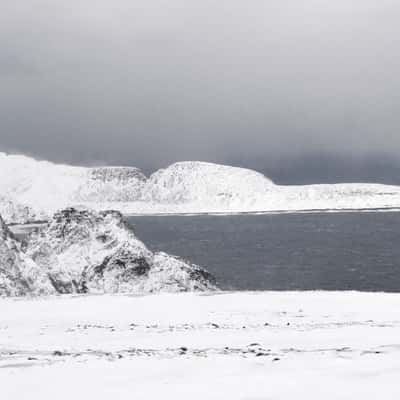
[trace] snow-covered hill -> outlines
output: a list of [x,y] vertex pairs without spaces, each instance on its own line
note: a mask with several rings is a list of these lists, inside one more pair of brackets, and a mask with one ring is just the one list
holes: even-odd
[[46,161],[38,161],[32,158],[20,155],[8,155],[0,152],[0,195],[31,207],[35,213],[45,212],[50,215],[57,210],[72,205],[83,203],[96,204],[103,202],[131,202],[139,199],[142,187],[146,178],[137,168],[125,167],[108,167],[88,168],[54,164]]
[[284,186],[275,184],[265,176],[252,170],[245,169],[200,162],[183,162],[174,164],[167,168],[156,172],[149,178],[143,188],[143,199],[152,206],[142,210],[152,209],[156,212],[249,212],[327,209],[354,209],[400,207],[400,187],[377,184],[339,184]]
[[206,270],[164,253],[152,253],[134,234],[124,221],[122,215],[115,211],[96,212],[85,209],[78,210],[70,208],[55,214],[45,228],[33,234],[28,242],[26,254],[49,275],[54,286],[59,293],[86,293],[90,292],[101,293],[139,293],[191,291],[216,289],[215,279]]
[[260,173],[251,170],[208,163],[191,161],[177,163],[156,172],[147,179],[139,169],[131,167],[103,167],[91,168],[60,165],[23,156],[0,153],[0,208],[7,217],[8,222],[42,218],[44,214],[51,215],[56,211],[63,208],[82,205],[98,210],[115,209],[128,214],[231,212],[256,212],[305,210],[395,208],[400,207],[400,187],[376,184],[348,184],[293,186],[283,186],[277,185]]
[[208,163],[202,162],[180,162],[174,164],[167,168],[155,172],[149,179],[144,187],[143,194],[143,198],[147,201],[164,204],[174,204],[191,203],[200,205],[205,202],[212,206],[230,206],[234,205],[241,206],[245,205],[249,195],[267,195],[275,185],[262,174],[246,169]]
[[96,212],[85,209],[65,209],[54,215],[46,227],[36,232],[23,244],[16,239],[0,216],[0,296],[19,296],[28,295],[82,293],[129,293],[139,294],[161,292],[203,291],[217,289],[215,278],[205,270],[197,266],[165,253],[153,253],[138,239],[124,221],[122,215],[115,211]]

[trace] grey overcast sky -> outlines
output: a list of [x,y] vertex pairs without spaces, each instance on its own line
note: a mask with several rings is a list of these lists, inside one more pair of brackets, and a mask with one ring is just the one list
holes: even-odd
[[289,182],[316,180],[381,179],[400,183],[400,76],[400,0],[66,0],[2,0],[0,14],[0,149],[22,152],[53,160],[89,164],[128,164],[151,170],[179,160],[191,159],[231,163],[257,168]]

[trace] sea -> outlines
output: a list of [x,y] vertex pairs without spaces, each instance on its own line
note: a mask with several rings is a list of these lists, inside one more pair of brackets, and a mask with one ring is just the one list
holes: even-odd
[[140,239],[153,251],[163,251],[180,256],[207,269],[215,275],[220,287],[225,290],[344,290],[400,292],[400,212],[342,212],[328,213],[273,214],[154,216],[144,216],[126,217],[129,225]]

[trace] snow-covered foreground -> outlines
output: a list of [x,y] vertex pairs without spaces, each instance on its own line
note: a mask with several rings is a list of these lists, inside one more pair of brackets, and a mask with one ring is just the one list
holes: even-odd
[[5,299],[0,301],[0,369],[1,397],[8,400],[39,399],[127,399],[292,399],[397,399],[400,395],[400,294],[380,294],[345,292],[250,292],[212,294],[167,294],[139,297],[116,295],[61,297],[30,300]]

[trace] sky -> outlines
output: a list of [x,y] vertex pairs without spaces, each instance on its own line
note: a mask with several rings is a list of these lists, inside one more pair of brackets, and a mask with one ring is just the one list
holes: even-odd
[[28,0],[24,1],[2,0],[0,18],[0,150],[26,153],[40,158],[86,165],[103,164],[135,165],[149,172],[179,160],[199,160],[233,164],[255,168],[287,183],[344,180],[380,180],[400,183],[400,50],[400,2],[396,0],[115,0]]

